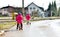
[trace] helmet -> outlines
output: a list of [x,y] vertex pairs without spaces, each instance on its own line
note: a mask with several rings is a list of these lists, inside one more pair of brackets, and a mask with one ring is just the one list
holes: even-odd
[[21,12],[18,12],[18,14],[21,14]]

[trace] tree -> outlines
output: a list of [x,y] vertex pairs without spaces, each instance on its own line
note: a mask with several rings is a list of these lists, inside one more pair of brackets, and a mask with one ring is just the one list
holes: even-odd
[[57,10],[56,1],[52,2],[51,8],[52,14],[53,16],[57,16]]
[[53,16],[57,16],[57,10],[56,1],[54,1],[53,6],[54,7],[53,10],[55,15]]
[[51,16],[51,6],[52,6],[50,2],[47,10],[49,12],[48,15],[49,16]]
[[60,8],[59,6],[58,12],[58,16],[60,16]]
[[51,3],[49,3],[48,10],[51,10]]
[[52,16],[56,15],[54,13],[54,3],[52,1],[51,8],[51,16]]
[[51,9],[53,12],[54,6],[53,2],[52,1]]
[[54,1],[54,5],[55,9],[57,9],[56,2],[57,1]]

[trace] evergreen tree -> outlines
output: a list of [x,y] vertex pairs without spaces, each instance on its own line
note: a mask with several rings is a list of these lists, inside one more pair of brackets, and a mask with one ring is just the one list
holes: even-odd
[[54,3],[54,8],[57,9],[56,2],[55,0]]
[[49,10],[48,16],[51,16],[51,4],[50,2],[47,10],[48,12]]
[[60,8],[59,6],[58,12],[58,16],[60,16]]
[[52,1],[51,9],[53,12],[54,6],[53,2]]
[[52,16],[56,15],[54,13],[54,3],[52,1],[51,10],[52,12]]
[[56,1],[52,2],[51,8],[52,14],[53,16],[57,16],[57,10]]
[[48,10],[51,10],[51,3],[49,3]]
[[54,1],[54,11],[56,17],[57,15],[57,10],[56,1]]
[[52,5],[50,2],[47,10],[48,12],[49,10],[49,12],[48,16],[57,16],[58,15],[57,11],[57,7],[56,2],[57,1],[52,2]]

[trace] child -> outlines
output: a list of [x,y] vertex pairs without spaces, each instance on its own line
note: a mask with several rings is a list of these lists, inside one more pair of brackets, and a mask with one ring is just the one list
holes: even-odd
[[[30,18],[31,18],[30,14],[26,14],[27,25],[28,23],[29,25]],[[31,23],[30,22],[30,24],[31,24]]]
[[[16,17],[17,25],[17,30],[19,28],[19,30],[22,29],[23,27],[22,23],[23,19],[23,18],[22,14],[18,14]],[[18,26],[22,25],[21,26],[21,28]],[[20,25],[19,25],[19,24],[20,24]]]

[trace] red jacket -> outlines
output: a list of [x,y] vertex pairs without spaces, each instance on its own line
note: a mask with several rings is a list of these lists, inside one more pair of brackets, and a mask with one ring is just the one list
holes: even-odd
[[23,16],[20,14],[19,13],[16,17],[17,24],[18,23],[22,23],[23,20]]
[[30,20],[31,17],[30,14],[27,14],[26,16],[26,20]]

